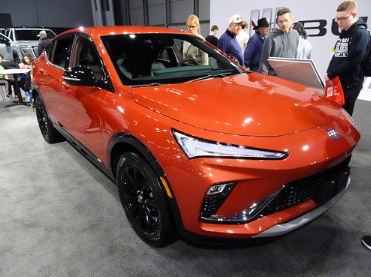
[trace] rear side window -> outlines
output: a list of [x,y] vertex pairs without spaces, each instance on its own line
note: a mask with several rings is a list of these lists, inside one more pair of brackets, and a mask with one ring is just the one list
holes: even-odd
[[54,40],[50,46],[48,53],[48,57],[50,62],[55,65],[64,69],[67,69],[69,66],[71,50],[74,38],[74,35],[67,35],[62,37],[61,37],[56,40]]

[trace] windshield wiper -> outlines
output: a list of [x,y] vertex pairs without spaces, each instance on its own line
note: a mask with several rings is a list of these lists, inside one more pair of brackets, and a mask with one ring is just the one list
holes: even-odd
[[152,83],[143,84],[131,85],[131,87],[142,87],[157,86],[162,85],[162,83],[154,82]]
[[204,80],[212,78],[220,77],[224,77],[228,76],[232,74],[231,72],[226,72],[228,73],[220,73],[214,74],[210,74],[203,76],[187,81],[188,82],[193,82],[197,81]]

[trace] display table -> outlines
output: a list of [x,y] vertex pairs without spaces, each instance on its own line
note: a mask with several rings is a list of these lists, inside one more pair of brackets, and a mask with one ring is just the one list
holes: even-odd
[[3,69],[5,70],[0,70],[0,75],[13,75],[14,79],[14,92],[18,97],[18,101],[15,101],[11,104],[5,106],[5,107],[9,107],[19,105],[25,105],[27,104],[23,102],[22,95],[19,87],[18,80],[18,75],[21,74],[27,73],[32,69]]

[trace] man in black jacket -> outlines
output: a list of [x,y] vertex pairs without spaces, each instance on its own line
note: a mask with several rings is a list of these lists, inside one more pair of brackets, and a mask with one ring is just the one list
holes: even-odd
[[369,41],[369,35],[367,29],[367,24],[361,20],[357,20],[357,7],[355,1],[344,1],[337,7],[336,20],[341,31],[339,38],[335,45],[335,52],[328,67],[325,77],[325,81],[331,84],[331,80],[337,76],[339,77],[343,89],[345,100],[345,105],[342,107],[351,115],[352,115],[356,99],[361,91],[364,78],[360,66],[361,62],[367,53]]
[[38,44],[38,56],[40,56],[45,49],[48,44],[50,43],[51,39],[47,37],[47,35],[46,31],[40,31],[38,35],[37,35],[40,39],[39,43]]
[[217,33],[219,29],[217,25],[213,25],[211,28],[210,34],[204,39],[209,42],[215,46],[216,47],[217,47],[218,39],[216,36]]

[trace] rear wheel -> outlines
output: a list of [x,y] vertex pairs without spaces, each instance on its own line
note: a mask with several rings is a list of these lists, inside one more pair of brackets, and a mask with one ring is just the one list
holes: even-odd
[[165,194],[158,178],[152,169],[145,160],[135,153],[131,152],[127,152],[122,155],[119,161],[117,169],[117,181],[120,199],[125,212],[130,223],[136,232],[144,241],[153,246],[160,247],[170,244],[175,240],[176,235]]
[[35,102],[36,118],[37,116],[38,123],[41,133],[43,136],[46,142],[50,143],[50,144],[63,141],[64,137],[54,128],[46,110],[46,108],[40,97],[36,97]]
[[15,66],[18,67],[18,64],[21,63],[21,59],[19,58],[18,54],[13,54],[13,58],[15,63]]

